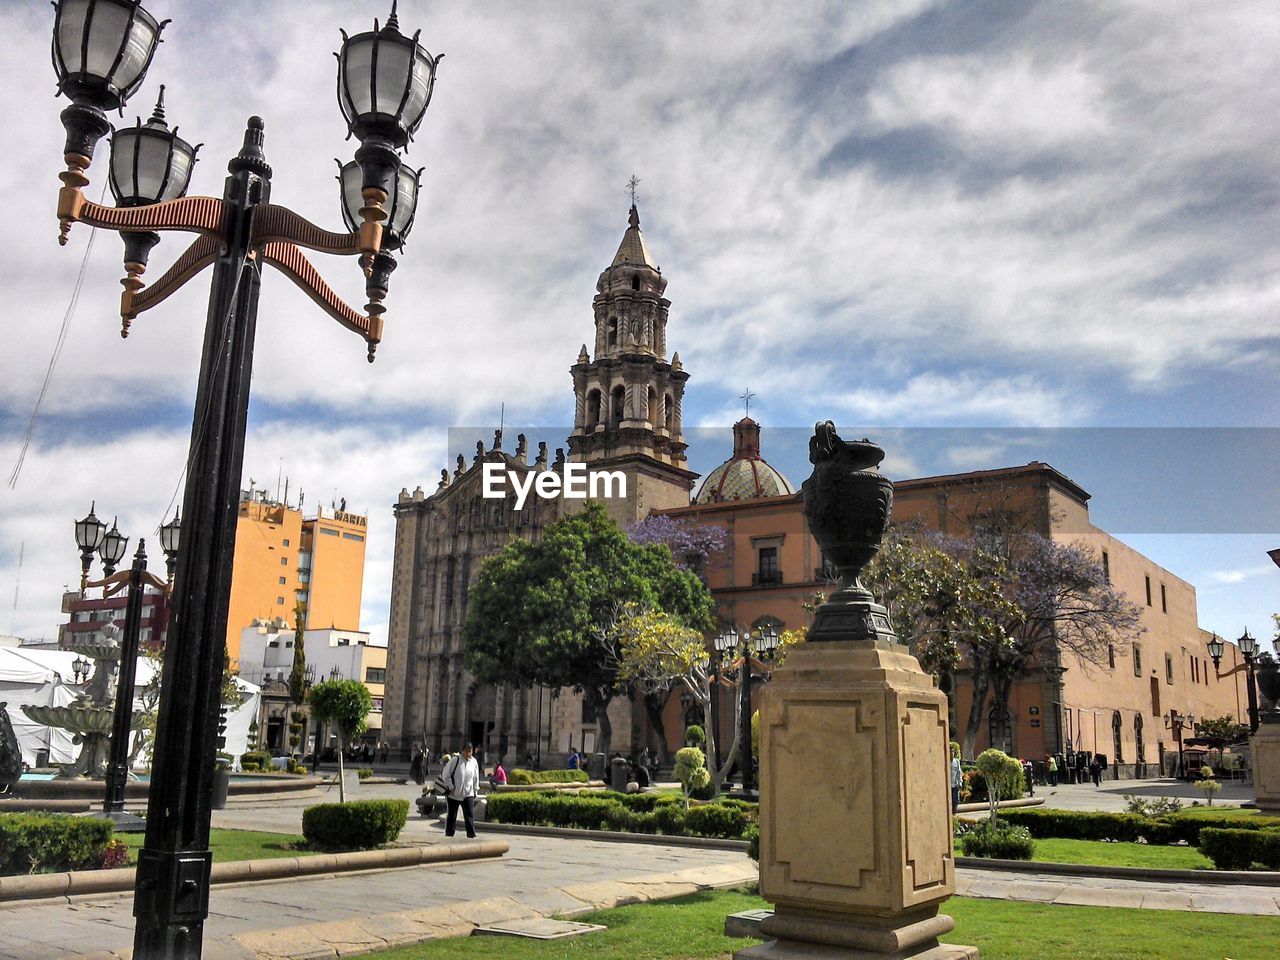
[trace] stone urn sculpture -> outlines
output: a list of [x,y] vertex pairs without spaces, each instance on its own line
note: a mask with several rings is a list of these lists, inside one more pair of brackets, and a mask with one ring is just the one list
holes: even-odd
[[1280,723],[1280,664],[1268,654],[1261,654],[1256,671],[1256,682],[1259,691],[1268,704],[1268,709],[1261,711],[1260,721],[1264,723]]
[[760,894],[776,906],[760,929],[776,939],[737,952],[736,960],[908,960],[977,960],[977,949],[938,941],[955,926],[938,908],[955,891],[949,781],[950,759],[947,700],[895,635],[886,611],[858,581],[859,573],[877,552],[891,513],[893,484],[876,470],[885,453],[869,440],[843,442],[830,421],[818,424],[809,449],[815,471],[803,486],[805,511],[813,536],[841,577],[838,591],[818,608],[805,642],[793,648],[762,691],[760,715]]

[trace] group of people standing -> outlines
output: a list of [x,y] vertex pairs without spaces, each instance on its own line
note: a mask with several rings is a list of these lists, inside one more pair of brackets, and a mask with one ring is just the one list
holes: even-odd
[[1102,774],[1108,767],[1106,756],[1085,751],[1069,751],[1065,754],[1051,754],[1046,757],[1045,765],[1047,782],[1051,786],[1056,786],[1060,783],[1069,784],[1091,782],[1100,789]]

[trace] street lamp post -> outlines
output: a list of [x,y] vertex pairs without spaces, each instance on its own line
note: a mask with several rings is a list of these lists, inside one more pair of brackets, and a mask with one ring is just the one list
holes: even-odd
[[[399,246],[404,236],[385,224],[389,196],[412,207],[417,195],[406,196],[398,150],[406,147],[430,103],[438,59],[400,31],[394,4],[386,25],[344,40],[338,56],[339,101],[349,132],[362,142],[355,156],[361,170],[359,224],[353,233],[323,231],[289,209],[269,203],[271,171],[263,153],[263,121],[251,116],[239,154],[231,160],[222,198],[183,196],[194,156],[161,121],[135,127],[134,137],[115,134],[111,170],[141,175],[124,185],[112,176],[119,207],[105,207],[83,196],[95,146],[111,129],[105,111],[121,109],[142,82],[164,26],[133,0],[57,0],[53,52],[59,90],[74,102],[60,114],[67,133],[58,205],[62,244],[76,221],[125,234],[127,263],[121,302],[122,336],[139,314],[158,304],[207,266],[213,269],[182,509],[190,529],[177,550],[171,622],[165,652],[156,736],[145,842],[138,858],[134,905],[136,921],[134,956],[142,960],[199,960],[212,861],[208,843],[223,657],[262,263],[273,265],[301,287],[328,315],[366,339],[370,362],[382,335],[388,262],[378,257]],[[336,297],[301,250],[360,256],[369,300],[362,315]],[[129,237],[157,231],[185,231],[200,235],[165,274],[146,290],[141,280],[150,243]],[[132,145],[133,171],[124,161]]]
[[1173,731],[1178,752],[1177,769],[1177,777],[1182,778],[1184,771],[1182,731],[1187,728],[1194,729],[1195,719],[1194,715],[1181,715],[1171,709],[1169,714],[1164,719],[1165,728]]
[[91,506],[89,514],[83,519],[76,522],[75,527],[76,542],[81,551],[82,573],[80,588],[82,598],[87,587],[88,577],[94,554],[101,544],[106,532],[106,527],[95,515],[96,500]]
[[715,763],[718,771],[723,762],[722,755],[720,721],[720,688],[722,680],[722,666],[725,655],[731,651],[737,643],[736,632],[727,629],[720,632],[713,640],[715,654],[713,663],[714,675],[711,695],[712,723],[715,746]]
[[742,763],[742,796],[753,796],[756,791],[754,764],[751,737],[751,693],[753,652],[765,656],[771,656],[778,646],[779,636],[773,625],[765,625],[754,637],[749,633],[744,633],[740,636],[742,661],[740,680],[740,693],[741,701],[739,738]]
[[[1243,669],[1246,675],[1246,689],[1248,704],[1248,716],[1251,736],[1257,733],[1260,721],[1256,677],[1259,648],[1258,642],[1246,628],[1241,637],[1236,641],[1244,662],[1221,676],[1229,676]],[[1217,674],[1225,649],[1225,643],[1215,632],[1207,644]]]

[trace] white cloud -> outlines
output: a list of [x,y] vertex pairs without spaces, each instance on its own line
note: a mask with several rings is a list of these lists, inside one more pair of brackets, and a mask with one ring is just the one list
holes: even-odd
[[859,388],[834,397],[833,401],[867,422],[905,422],[920,424],[978,419],[986,422],[1022,425],[1050,425],[1083,416],[1088,410],[1073,405],[1068,398],[1041,385],[1028,375],[1006,378],[964,374],[953,377],[927,373],[915,376],[899,389]]

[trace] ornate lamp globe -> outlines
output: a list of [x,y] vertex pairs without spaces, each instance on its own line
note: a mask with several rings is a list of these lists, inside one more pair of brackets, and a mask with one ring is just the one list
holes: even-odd
[[722,654],[729,652],[737,645],[738,639],[736,633],[730,630],[724,629],[715,637],[713,642],[716,650]]
[[1246,629],[1242,635],[1236,642],[1242,654],[1247,662],[1252,662],[1258,651],[1258,642]]
[[779,640],[779,636],[775,627],[771,624],[761,629],[756,640],[756,648],[758,653],[766,655],[771,653],[778,648]]
[[53,63],[58,77],[58,91],[67,94],[74,102],[106,110],[120,109],[142,82],[160,39],[161,31],[168,21],[159,22],[141,6],[139,0],[57,0],[52,50]]
[[117,521],[114,517],[111,529],[105,535],[99,547],[99,554],[108,575],[114,573],[117,565],[123,557],[127,548],[128,538],[124,536],[118,531]]
[[394,1],[391,13],[385,25],[380,28],[375,19],[374,30],[349,37],[343,30],[343,43],[338,54],[338,94],[340,107],[350,132],[363,142],[371,139],[384,140],[397,149],[406,146],[421,123],[431,98],[439,56],[433,57],[417,42],[420,31],[407,38],[400,33]]
[[186,193],[199,145],[193,146],[178,136],[177,128],[170,130],[165,120],[164,103],[164,86],[160,85],[160,93],[153,114],[145,125],[138,119],[135,126],[117,130],[111,138],[110,185],[116,204],[123,207],[146,205],[178,198]]
[[94,512],[96,501],[91,507],[90,513],[84,518],[75,523],[75,534],[77,546],[84,553],[89,554],[98,549],[106,533],[106,527],[96,516]]
[[1215,665],[1215,670],[1219,666],[1225,649],[1225,645],[1222,639],[1215,632],[1211,637],[1207,644],[1211,658]]
[[[385,205],[388,213],[383,232],[382,249],[386,251],[396,250],[402,245],[413,225],[415,216],[422,168],[415,170],[401,162],[394,176],[394,190],[388,192],[388,199]],[[339,160],[340,171],[338,177],[340,183],[343,219],[350,231],[357,231],[362,220],[360,211],[364,204],[362,190],[365,185],[363,172],[359,163],[355,161],[342,165]]]

